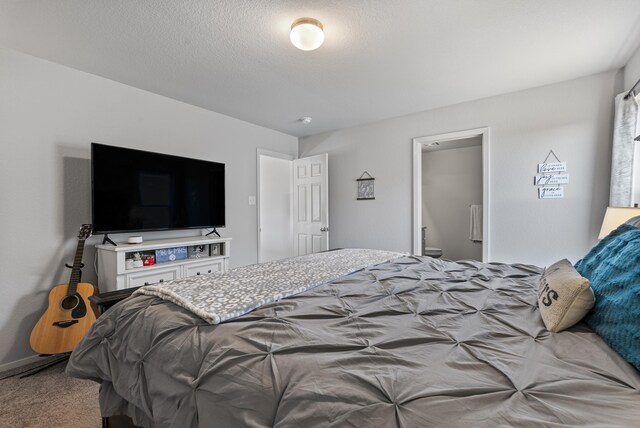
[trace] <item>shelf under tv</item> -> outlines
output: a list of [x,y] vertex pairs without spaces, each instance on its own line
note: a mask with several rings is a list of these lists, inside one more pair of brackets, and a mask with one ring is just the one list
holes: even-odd
[[[232,238],[217,238],[202,236],[147,241],[140,244],[119,244],[115,247],[110,245],[97,245],[98,259],[98,280],[101,291],[112,291],[132,287],[141,286],[199,275],[220,272],[225,272],[229,269],[230,247]],[[126,269],[126,254],[134,252],[153,251],[159,249],[200,245],[210,245],[213,244],[221,244],[220,254],[165,262],[152,265]]]

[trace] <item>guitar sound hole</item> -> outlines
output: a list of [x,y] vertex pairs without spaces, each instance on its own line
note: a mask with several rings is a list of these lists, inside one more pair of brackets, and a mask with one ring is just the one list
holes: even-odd
[[79,299],[77,295],[73,295],[69,296],[66,296],[61,302],[61,306],[63,310],[72,310],[78,306],[80,300]]

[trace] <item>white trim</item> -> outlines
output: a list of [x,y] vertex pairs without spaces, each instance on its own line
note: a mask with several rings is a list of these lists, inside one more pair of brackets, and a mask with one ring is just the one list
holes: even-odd
[[[257,244],[257,262],[261,264],[260,255],[261,244],[260,217],[260,156],[264,156],[282,159],[292,161],[295,159],[292,155],[257,148],[256,161],[256,198]],[[293,214],[293,202],[291,197],[290,207],[291,219]],[[290,193],[291,195],[294,189],[290,189]],[[291,243],[293,246],[293,238],[291,238]],[[292,229],[293,225],[291,223],[290,228]],[[291,237],[292,233],[290,233]]]
[[482,258],[484,263],[491,260],[490,249],[490,223],[489,219],[490,211],[490,153],[489,149],[490,143],[490,134],[489,127],[478,128],[447,133],[443,134],[419,137],[413,139],[413,226],[412,234],[413,240],[413,253],[417,255],[422,254],[421,247],[422,205],[422,148],[423,144],[437,141],[441,143],[443,142],[481,136],[482,140],[483,172],[483,254]]
[[292,155],[286,154],[267,150],[258,148],[257,151],[257,156],[263,155],[266,156],[271,157],[288,160],[293,160],[296,158]]
[[8,363],[0,364],[0,372],[3,372],[31,364],[35,362],[44,360],[38,355],[35,355],[28,357]]
[[[422,225],[422,149],[423,143],[414,138],[413,141],[413,223],[412,227],[413,247],[413,255],[422,255],[421,245],[421,236],[419,235]],[[416,231],[418,231],[418,235],[416,235]]]

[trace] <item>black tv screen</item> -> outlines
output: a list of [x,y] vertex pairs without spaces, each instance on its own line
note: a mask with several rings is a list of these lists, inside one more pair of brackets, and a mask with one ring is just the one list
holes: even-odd
[[219,163],[92,143],[92,219],[94,233],[143,231],[177,229],[217,227],[225,227],[225,164]]

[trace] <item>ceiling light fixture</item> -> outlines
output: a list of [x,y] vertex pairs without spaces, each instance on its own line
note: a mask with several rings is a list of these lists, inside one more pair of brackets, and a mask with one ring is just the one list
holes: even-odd
[[290,39],[293,45],[299,49],[306,51],[314,50],[318,48],[323,44],[324,38],[323,25],[317,20],[312,18],[304,17],[296,20],[291,24]]
[[298,121],[304,124],[308,124],[311,123],[312,119],[311,117],[305,116],[306,117],[301,117]]

